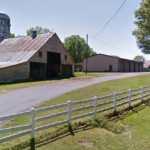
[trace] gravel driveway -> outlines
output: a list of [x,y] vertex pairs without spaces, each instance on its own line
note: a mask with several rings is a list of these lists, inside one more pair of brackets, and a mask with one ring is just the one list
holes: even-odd
[[118,79],[129,77],[141,75],[145,74],[149,74],[150,73],[145,73],[141,72],[143,73],[108,73],[107,76],[88,79],[75,79],[67,81],[60,81],[60,82],[43,85],[32,87],[21,89],[9,92],[2,95],[0,95],[0,116],[19,112],[30,109],[30,108],[38,105],[45,101],[47,101],[66,93],[74,90],[88,86],[94,84],[104,82],[109,80],[113,80]]

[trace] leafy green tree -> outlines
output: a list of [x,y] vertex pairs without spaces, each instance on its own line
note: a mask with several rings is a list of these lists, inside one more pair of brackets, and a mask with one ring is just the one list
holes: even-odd
[[145,58],[142,56],[139,55],[135,56],[136,57],[132,60],[143,62],[145,61]]
[[135,11],[135,15],[136,21],[134,22],[137,27],[138,28],[133,31],[133,34],[136,38],[138,47],[140,48],[143,53],[148,54],[150,53],[150,0],[142,0],[142,1],[138,10]]
[[15,36],[15,34],[14,33],[10,33],[10,38],[14,38]]
[[32,31],[37,31],[37,34],[44,34],[52,32],[47,28],[42,28],[41,26],[37,26],[35,27],[31,27],[31,28],[27,30],[27,35],[30,36],[32,35]]
[[78,35],[72,35],[72,36],[65,38],[64,43],[64,45],[67,50],[74,60],[75,63],[82,62],[84,58],[91,56],[96,55],[96,52],[93,51],[92,48],[89,47],[89,46],[84,39],[85,38],[82,38]]

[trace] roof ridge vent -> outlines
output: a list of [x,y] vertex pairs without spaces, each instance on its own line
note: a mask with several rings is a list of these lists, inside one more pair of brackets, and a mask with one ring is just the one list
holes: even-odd
[[34,40],[37,36],[37,31],[35,29],[33,32],[32,30],[32,34],[31,36]]

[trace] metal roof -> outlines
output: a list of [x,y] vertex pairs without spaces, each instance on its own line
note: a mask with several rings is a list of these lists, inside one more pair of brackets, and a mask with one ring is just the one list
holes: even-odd
[[20,37],[14,38],[4,39],[0,44],[0,68],[2,68],[10,66],[15,65],[26,62],[44,45],[54,34],[55,33],[51,33],[47,34],[43,34],[37,35],[37,37],[33,39],[31,36]]
[[[103,54],[101,53],[98,54],[94,55],[87,58],[87,59],[93,57],[98,56],[98,55],[110,57],[118,59],[130,61],[135,62],[142,63],[144,62],[132,60],[128,59],[115,56]],[[86,59],[85,57],[83,60]]]

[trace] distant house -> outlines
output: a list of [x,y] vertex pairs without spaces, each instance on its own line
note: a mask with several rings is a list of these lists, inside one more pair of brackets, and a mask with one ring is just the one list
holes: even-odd
[[73,75],[74,73],[74,63],[70,56],[66,50],[58,37],[56,33],[55,33],[36,35],[36,32],[33,32],[32,36],[21,37],[5,39],[0,43],[0,81],[12,81],[16,80],[33,79],[43,79],[55,76],[66,76]]
[[[97,54],[97,55],[89,57],[88,59],[87,57],[87,71],[90,72],[106,72],[104,71],[109,72],[142,72],[143,70],[143,62],[141,62],[125,59],[113,56],[111,56],[103,54]],[[83,62],[83,71],[86,71],[86,59],[84,59]]]
[[150,62],[144,62],[144,70],[146,71],[150,71]]

